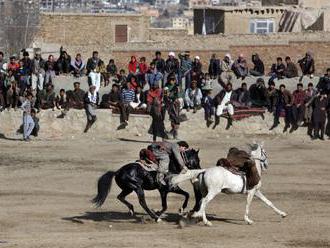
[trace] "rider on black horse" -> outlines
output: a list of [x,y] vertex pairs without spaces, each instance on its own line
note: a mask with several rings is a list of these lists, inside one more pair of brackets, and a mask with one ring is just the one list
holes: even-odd
[[190,147],[185,141],[181,141],[176,143],[172,143],[164,141],[162,142],[155,142],[149,145],[147,149],[142,149],[140,152],[140,159],[142,159],[148,163],[154,163],[158,165],[158,170],[157,179],[159,183],[165,186],[168,184],[165,181],[165,176],[169,171],[170,157],[173,156],[178,163],[180,167],[181,173],[185,173],[188,169],[182,157],[181,153]]

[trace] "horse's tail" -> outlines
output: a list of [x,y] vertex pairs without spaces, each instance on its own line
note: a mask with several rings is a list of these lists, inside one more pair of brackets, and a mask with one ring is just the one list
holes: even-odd
[[116,172],[110,171],[108,171],[108,172],[101,176],[98,181],[98,191],[96,196],[92,199],[92,204],[93,202],[96,206],[97,207],[101,207],[105,201],[111,188],[113,178],[116,174]]

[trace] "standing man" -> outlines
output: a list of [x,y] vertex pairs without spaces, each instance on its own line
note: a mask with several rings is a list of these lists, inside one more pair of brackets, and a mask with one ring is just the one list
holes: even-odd
[[305,104],[306,94],[304,90],[303,89],[303,85],[302,83],[298,83],[297,86],[297,91],[296,89],[293,93],[293,104],[292,109],[293,125],[291,128],[290,132],[292,132],[297,129],[298,129],[298,127],[302,125],[304,118],[305,108]]
[[41,91],[43,90],[45,74],[45,62],[42,58],[41,55],[41,51],[37,51],[33,60],[32,61],[32,90],[37,91],[35,90]]
[[21,108],[23,111],[23,140],[26,141],[30,141],[30,136],[34,128],[35,124],[31,116],[32,97],[33,97],[31,93],[29,92],[28,92],[25,100],[21,106]]
[[103,62],[99,57],[99,53],[96,51],[94,51],[91,58],[88,59],[86,67],[89,81],[89,85],[94,85],[96,88],[96,92],[98,92],[100,87],[101,82],[101,78],[100,67],[101,66]]
[[100,93],[96,92],[96,87],[93,85],[91,85],[88,92],[85,95],[84,103],[85,105],[85,109],[87,118],[87,122],[84,132],[85,134],[95,122],[97,118],[96,115],[96,110],[99,100],[99,94]]

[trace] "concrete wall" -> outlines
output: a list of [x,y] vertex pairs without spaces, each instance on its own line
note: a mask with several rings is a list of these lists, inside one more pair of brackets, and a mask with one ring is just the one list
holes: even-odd
[[300,0],[300,1],[299,5],[300,3],[303,7],[314,8],[319,8],[327,6],[330,6],[330,1],[328,0]]
[[[199,55],[204,63],[204,69],[207,70],[207,64],[212,53],[216,53],[219,57],[223,57],[225,53],[230,52],[234,58],[243,51],[250,63],[250,57],[253,52],[258,52],[264,60],[267,72],[270,68],[271,64],[275,62],[276,57],[290,55],[295,62],[302,57],[306,51],[310,50],[314,53],[316,61],[316,69],[318,74],[323,73],[325,68],[330,66],[330,32],[281,33],[266,35],[244,34],[246,35],[210,35],[206,36],[196,35],[197,36],[187,35],[185,30],[161,29],[143,29],[148,24],[142,25],[145,19],[138,16],[113,18],[106,15],[95,17],[88,15],[77,15],[49,15],[41,22],[41,29],[34,45],[36,47],[41,47],[45,57],[50,53],[54,54],[58,56],[61,44],[73,57],[78,52],[82,54],[85,60],[90,57],[93,50],[98,50],[102,59],[106,62],[111,58],[115,59],[119,67],[127,68],[127,64],[131,55],[135,55],[139,57],[145,56],[149,63],[155,51],[159,50],[163,52],[166,58],[169,51],[181,52],[182,51],[191,50],[192,56]],[[131,40],[138,39],[138,42],[118,43],[113,43],[113,35],[110,28],[116,23],[120,23],[125,20],[130,25],[132,25]],[[65,23],[60,26],[58,25],[62,19],[62,17]],[[66,25],[67,21],[73,21],[71,25]],[[141,27],[137,26],[142,22]],[[99,25],[97,21],[102,21]],[[330,21],[326,21],[328,26]]]
[[46,43],[56,43],[66,45],[82,46],[87,45],[93,45],[97,46],[114,44],[115,40],[115,25],[128,25],[128,40],[131,42],[145,42],[148,36],[149,22],[149,18],[141,15],[134,14],[75,14],[71,13],[67,14],[54,14],[46,13],[41,15],[40,24],[40,30],[38,36],[38,41]]
[[246,9],[246,10],[237,11],[229,12],[225,12],[225,20],[224,18],[225,26],[225,34],[246,34],[250,33],[250,21],[254,19],[271,19],[275,21],[275,27],[274,31],[276,32],[277,31],[279,22],[284,10],[280,10],[278,9],[274,10],[270,10],[270,8],[266,13],[266,10],[262,10],[263,11],[261,14],[261,9],[259,12],[254,11],[250,11]]

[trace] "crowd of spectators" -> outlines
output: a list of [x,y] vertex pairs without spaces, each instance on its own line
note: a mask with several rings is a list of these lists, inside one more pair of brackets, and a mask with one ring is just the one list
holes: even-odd
[[[153,121],[150,132],[154,134],[154,141],[157,137],[166,138],[170,135],[177,139],[180,123],[186,117],[180,112],[185,109],[194,113],[203,108],[207,127],[214,123],[213,129],[220,123],[220,117],[224,116],[228,119],[227,130],[232,126],[235,110],[241,108],[263,108],[274,114],[274,122],[270,130],[276,129],[280,121],[280,117],[284,116],[285,124],[283,132],[293,132],[302,126],[307,126],[307,134],[314,139],[324,139],[325,135],[330,136],[330,105],[329,101],[330,93],[330,68],[320,79],[316,87],[310,82],[306,90],[301,82],[304,76],[313,78],[315,71],[315,63],[311,52],[307,52],[305,56],[295,64],[288,55],[284,58],[278,57],[267,73],[261,57],[257,54],[253,54],[251,60],[254,68],[248,68],[247,60],[242,53],[234,61],[229,53],[221,60],[214,53],[209,61],[208,68],[204,68],[199,55],[191,59],[189,50],[177,55],[171,51],[165,59],[158,50],[153,59],[149,63],[145,57],[132,56],[126,67],[118,69],[114,59],[110,59],[107,66],[102,60],[96,50],[85,63],[80,53],[73,58],[61,47],[59,56],[56,60],[53,55],[49,55],[47,60],[43,59],[39,50],[32,59],[27,51],[23,51],[21,59],[14,55],[10,56],[7,62],[4,57],[4,53],[0,52],[0,110],[16,108],[22,104],[28,94],[32,96],[31,104],[38,112],[43,109],[61,109],[62,111],[58,118],[64,118],[69,109],[85,109],[88,120],[85,133],[96,120],[95,108],[102,108],[112,109],[120,114],[120,129],[127,127],[130,113],[134,112],[151,114]],[[87,75],[90,88],[86,93],[80,87],[80,82],[75,82],[72,90],[61,89],[59,93],[54,91],[54,78],[61,74],[65,74],[80,77]],[[292,92],[286,89],[285,78],[297,78],[297,89]],[[172,128],[168,133],[164,131],[164,120],[166,112],[169,116]],[[99,93],[100,88],[111,85],[111,91],[100,98]],[[234,77],[242,81],[241,87],[234,89],[231,83]],[[217,94],[212,93],[215,83],[222,85],[222,90]],[[255,82],[249,88],[245,82],[246,77],[255,78]],[[269,76],[269,80],[265,83],[264,76]],[[299,79],[298,65],[301,71]]]

